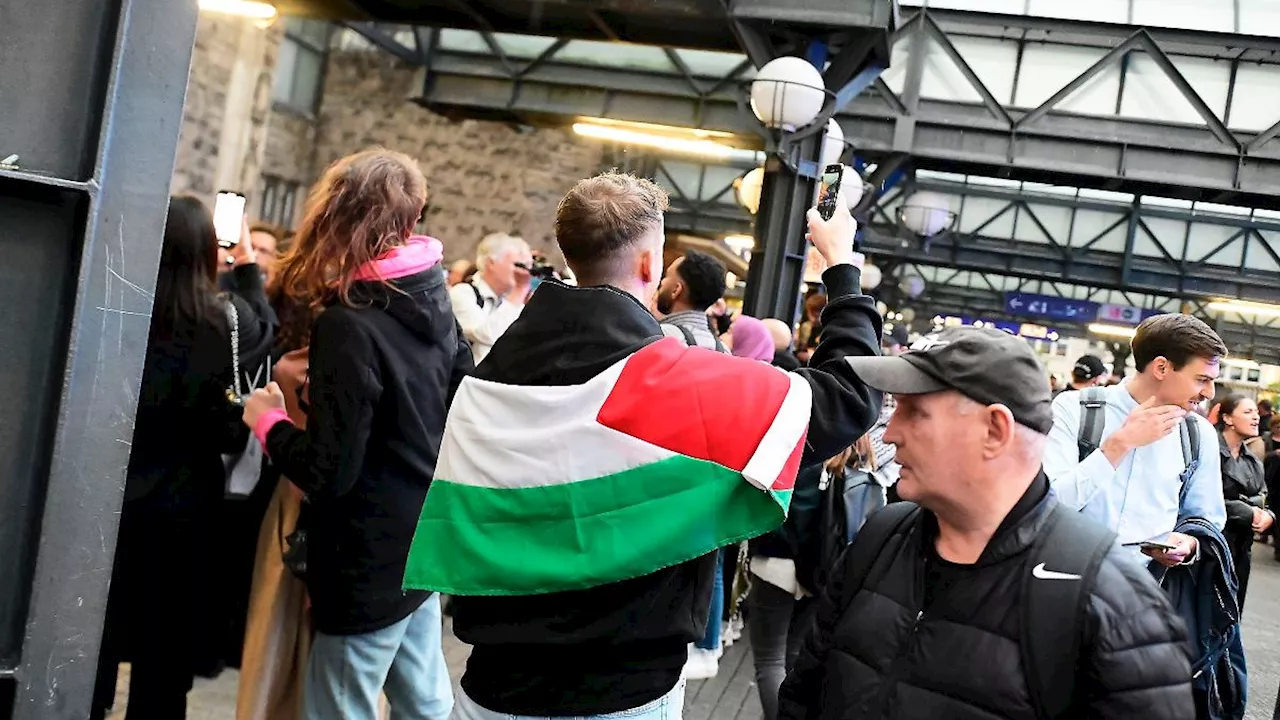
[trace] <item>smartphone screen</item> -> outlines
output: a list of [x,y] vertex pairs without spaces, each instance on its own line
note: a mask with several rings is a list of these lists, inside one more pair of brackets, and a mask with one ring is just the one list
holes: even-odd
[[246,202],[245,196],[239,193],[230,191],[220,191],[216,197],[214,212],[214,222],[215,234],[219,245],[225,248],[239,244],[242,227]]
[[824,220],[829,220],[834,213],[836,203],[839,196],[839,190],[843,169],[842,165],[834,164],[826,167],[820,178],[820,187],[818,209]]

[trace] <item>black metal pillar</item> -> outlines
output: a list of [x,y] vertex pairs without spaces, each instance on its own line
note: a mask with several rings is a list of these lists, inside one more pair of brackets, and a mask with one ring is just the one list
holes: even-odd
[[[811,205],[815,187],[813,178],[804,177],[776,156],[770,156],[766,162],[760,205],[755,224],[755,243],[750,262],[744,301],[744,313],[757,318],[777,318],[789,323],[794,319],[798,303],[807,247],[805,214]],[[803,139],[796,148],[797,156],[812,161],[817,159],[822,137],[820,133]]]
[[7,400],[0,409],[0,507],[0,541],[5,547],[0,569],[0,699],[0,718],[22,720],[83,720],[89,713],[154,288],[197,18],[194,0],[63,0],[28,5],[28,12],[9,12],[0,27],[0,97],[7,98],[5,121],[0,123],[0,157],[19,154],[17,167],[0,168],[0,246],[7,261],[0,265],[0,390]]

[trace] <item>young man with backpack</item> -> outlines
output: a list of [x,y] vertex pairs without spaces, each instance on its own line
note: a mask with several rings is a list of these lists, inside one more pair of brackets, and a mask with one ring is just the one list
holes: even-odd
[[903,356],[845,359],[862,381],[895,397],[898,403],[884,438],[896,445],[901,474],[896,487],[905,502],[891,504],[868,519],[823,590],[813,631],[781,691],[779,717],[785,720],[823,720],[841,718],[978,720],[988,718],[1195,718],[1184,632],[1168,602],[1147,571],[1126,559],[1113,534],[1052,499],[1040,460],[1053,419],[1045,371],[1026,342],[996,330],[960,327],[922,337]]
[[[1193,535],[1172,532],[1181,520],[1197,517],[1221,529],[1226,519],[1215,428],[1192,410],[1203,401],[1212,399],[1220,360],[1228,351],[1219,336],[1203,322],[1189,315],[1161,314],[1141,323],[1131,343],[1138,375],[1119,385],[1060,395],[1053,403],[1054,421],[1043,466],[1060,501],[1114,531],[1133,559],[1145,565],[1148,556],[1167,567],[1194,562],[1200,552],[1198,542]],[[1168,548],[1141,544],[1153,540]]]

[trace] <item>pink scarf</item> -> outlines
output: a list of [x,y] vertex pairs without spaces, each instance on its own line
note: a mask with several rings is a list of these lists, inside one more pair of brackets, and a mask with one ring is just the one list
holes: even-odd
[[421,235],[409,236],[405,244],[391,249],[376,259],[365,264],[354,273],[353,279],[360,281],[370,281],[391,280],[416,274],[432,267],[443,260],[443,247],[440,241],[430,237]]

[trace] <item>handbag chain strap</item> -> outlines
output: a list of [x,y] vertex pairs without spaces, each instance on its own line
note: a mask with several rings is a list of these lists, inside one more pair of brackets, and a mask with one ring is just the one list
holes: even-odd
[[234,397],[233,402],[240,403],[243,396],[239,359],[240,350],[239,346],[238,313],[232,299],[228,296],[226,310],[229,326],[231,342],[231,353],[233,372],[233,383],[228,389],[228,397]]

